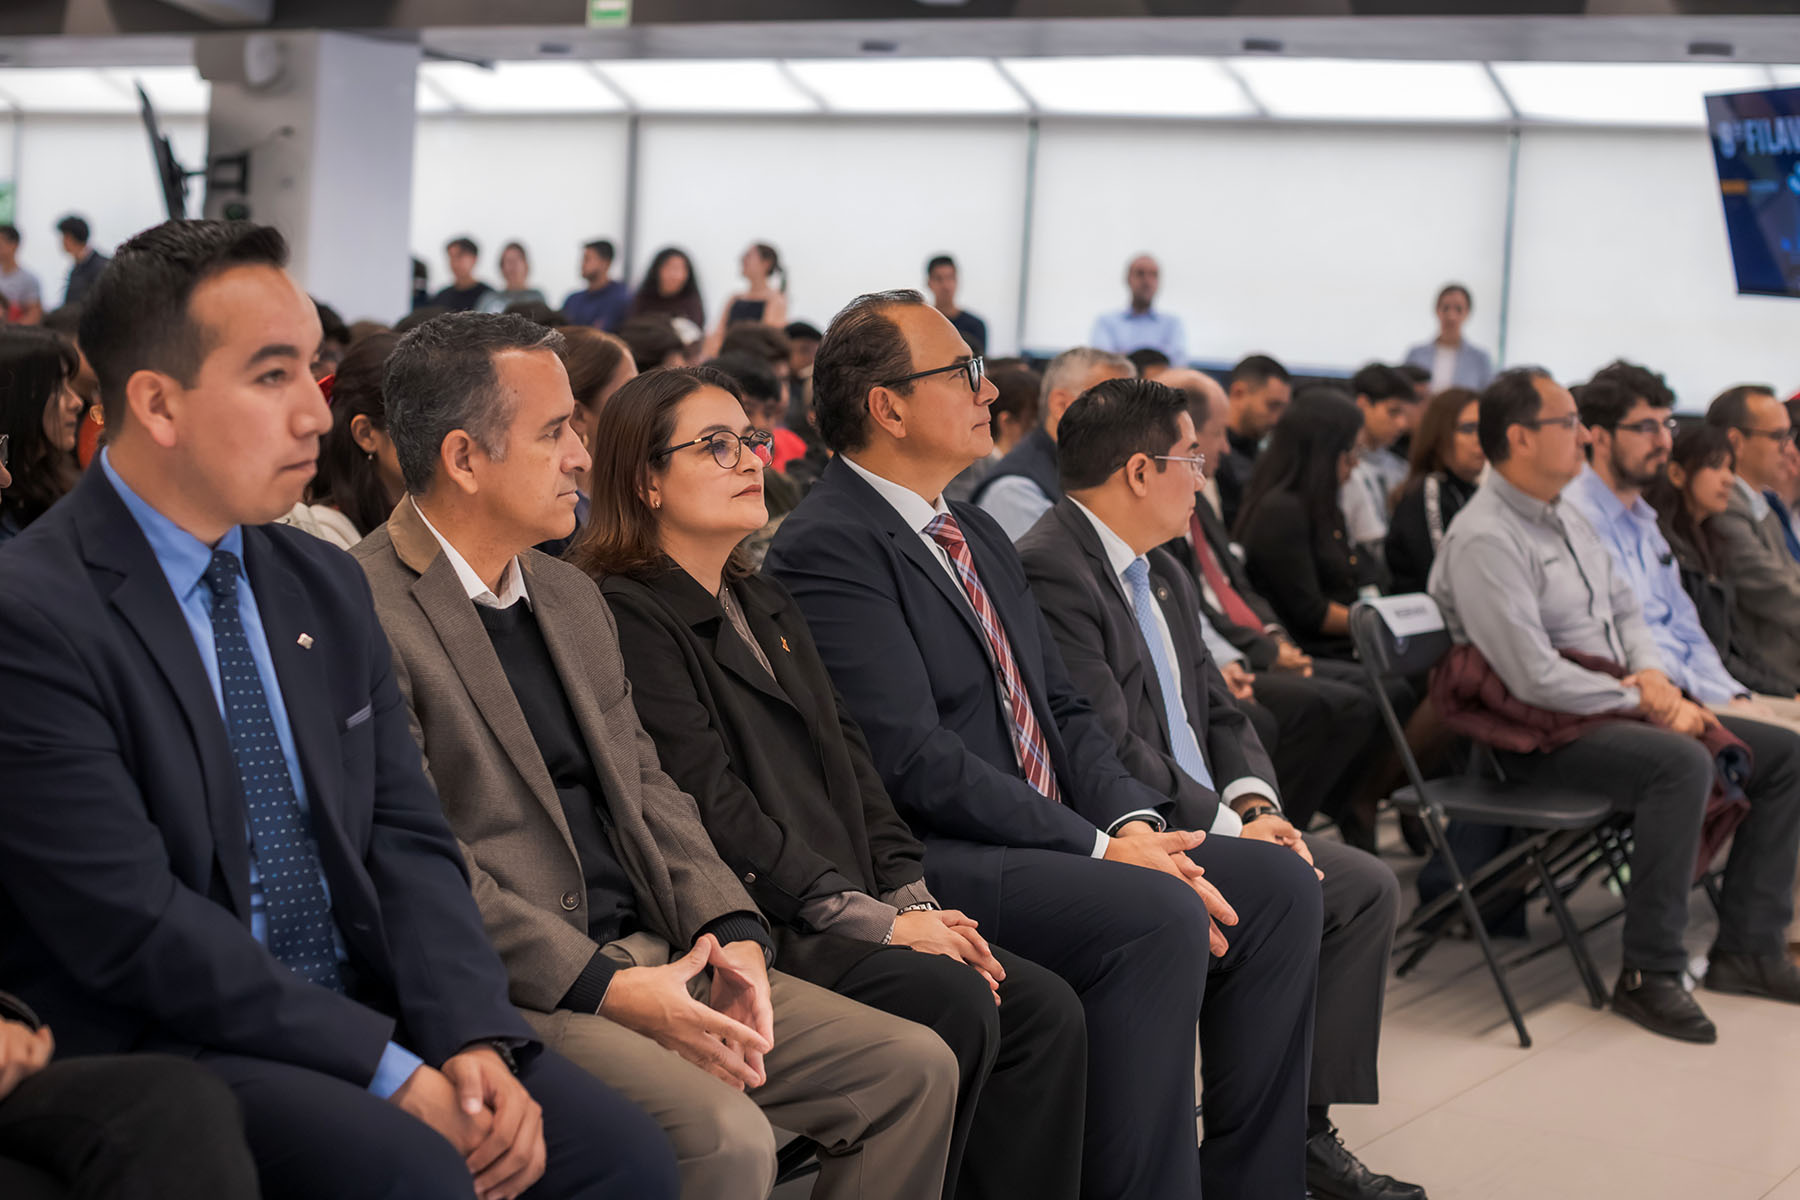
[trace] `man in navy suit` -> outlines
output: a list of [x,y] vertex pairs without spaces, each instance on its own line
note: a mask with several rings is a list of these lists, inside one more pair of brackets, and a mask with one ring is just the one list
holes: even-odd
[[285,272],[286,245],[272,228],[197,220],[162,224],[125,244],[86,305],[81,341],[100,378],[109,446],[78,488],[0,555],[0,779],[0,974],[52,1024],[70,1055],[156,1049],[193,1055],[235,1092],[266,1197],[673,1197],[673,1158],[651,1119],[540,1045],[508,1001],[506,973],[485,937],[462,859],[423,771],[363,574],[349,557],[304,533],[268,524],[300,499],[331,416],[307,368],[322,335],[313,303]]
[[[1086,701],[1072,686],[1007,535],[979,508],[942,501],[943,486],[991,449],[987,408],[997,394],[955,328],[913,291],[860,296],[835,317],[815,361],[814,402],[821,436],[837,455],[774,539],[767,566],[795,595],[847,707],[864,731],[892,797],[926,844],[925,869],[933,892],[978,920],[985,933],[1066,978],[1084,1001],[1091,1047],[1082,1194],[1143,1200],[1211,1196],[1302,1197],[1306,1086],[1322,909],[1316,875],[1299,856],[1279,846],[1165,830],[1167,800],[1130,776]],[[1192,1122],[1193,1073],[1186,1058],[1198,1023],[1205,1088],[1205,1144],[1196,1154]]]

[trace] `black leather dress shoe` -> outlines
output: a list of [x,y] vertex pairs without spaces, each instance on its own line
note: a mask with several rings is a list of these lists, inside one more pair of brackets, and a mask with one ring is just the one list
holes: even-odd
[[1612,1003],[1614,1011],[1636,1022],[1652,1032],[1678,1040],[1709,1044],[1717,1041],[1717,1029],[1684,986],[1680,972],[1642,972],[1628,968],[1622,972],[1613,994]]
[[1758,955],[1718,952],[1711,954],[1704,984],[1709,990],[1724,993],[1763,997],[1800,1004],[1800,968],[1784,953]]
[[1308,1194],[1318,1200],[1427,1200],[1423,1187],[1370,1172],[1342,1143],[1334,1127],[1312,1136],[1306,1144],[1306,1182]]

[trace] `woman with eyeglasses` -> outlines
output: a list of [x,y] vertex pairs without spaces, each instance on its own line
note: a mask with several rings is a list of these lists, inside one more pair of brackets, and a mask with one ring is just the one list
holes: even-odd
[[0,498],[0,543],[17,535],[75,487],[80,474],[74,455],[83,404],[73,385],[80,361],[73,344],[53,332],[35,326],[0,326],[0,452],[12,477],[12,485]]
[[653,372],[625,384],[598,415],[591,485],[594,516],[567,557],[601,582],[615,617],[638,714],[671,778],[693,796],[716,849],[742,880],[777,934],[777,966],[810,982],[934,1029],[957,1055],[962,1073],[944,1195],[1074,1197],[1079,1187],[1086,1044],[1082,1010],[1071,989],[1048,971],[990,946],[966,916],[941,909],[924,883],[923,848],[894,810],[857,725],[845,714],[801,614],[779,582],[749,570],[739,546],[767,520],[762,488],[770,435],[749,424],[734,380],[709,368]]
[[1452,518],[1475,493],[1485,461],[1478,434],[1479,395],[1470,389],[1452,388],[1437,394],[1427,405],[1412,436],[1409,472],[1399,489],[1384,548],[1394,594],[1424,592],[1436,551]]

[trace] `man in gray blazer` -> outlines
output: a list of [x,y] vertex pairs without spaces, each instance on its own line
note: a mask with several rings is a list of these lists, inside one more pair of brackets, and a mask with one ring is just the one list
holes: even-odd
[[1016,544],[1027,578],[1073,682],[1086,695],[1132,776],[1171,801],[1158,809],[1171,826],[1287,847],[1321,869],[1324,913],[1308,1095],[1306,1190],[1321,1200],[1424,1200],[1423,1189],[1370,1171],[1344,1146],[1328,1118],[1332,1103],[1374,1103],[1378,1098],[1377,1056],[1387,968],[1399,898],[1395,874],[1376,858],[1339,842],[1302,836],[1282,815],[1271,761],[1244,712],[1238,708],[1204,644],[1197,589],[1185,568],[1159,546],[1188,526],[1199,484],[1198,440],[1185,394],[1156,382],[1117,379],[1088,390],[1069,407],[1061,422],[1058,463],[1064,497]]
[[768,969],[773,943],[752,899],[713,848],[693,801],[662,772],[630,698],[611,614],[591,579],[530,547],[572,533],[577,485],[590,462],[568,422],[574,406],[556,335],[519,317],[456,313],[425,323],[397,345],[385,375],[386,420],[409,490],[387,525],[356,547],[394,651],[396,675],[448,817],[468,861],[476,900],[509,973],[512,998],[545,1041],[652,1113],[674,1144],[687,1196],[763,1198],[774,1184],[774,1123],[822,1143],[818,1197],[907,1199],[936,1195],[943,1179],[958,1073],[954,1056],[931,1031]]
[[1726,512],[1708,519],[1707,530],[1717,539],[1722,573],[1735,589],[1734,626],[1773,670],[1787,677],[1800,677],[1800,564],[1788,551],[1782,522],[1769,501],[1771,493],[1778,498],[1787,491],[1781,454],[1793,435],[1788,412],[1769,388],[1743,384],[1721,393],[1709,406],[1706,422],[1726,430],[1735,454],[1738,479]]

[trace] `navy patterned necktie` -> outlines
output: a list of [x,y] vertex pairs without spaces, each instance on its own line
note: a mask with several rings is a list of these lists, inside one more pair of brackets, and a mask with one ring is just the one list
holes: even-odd
[[248,818],[252,848],[265,904],[267,946],[271,953],[303,979],[343,992],[329,907],[316,850],[290,776],[257,665],[245,634],[238,607],[240,561],[229,551],[216,551],[203,578],[213,597],[211,618],[227,727]]

